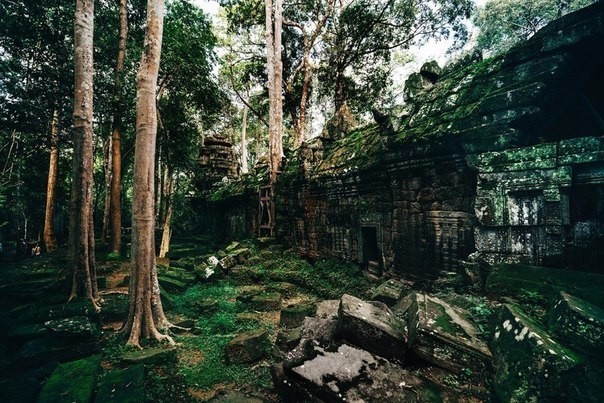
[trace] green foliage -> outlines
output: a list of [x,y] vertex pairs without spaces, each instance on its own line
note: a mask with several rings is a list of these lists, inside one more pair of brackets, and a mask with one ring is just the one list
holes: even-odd
[[591,4],[595,0],[577,0],[565,2],[554,0],[537,0],[533,1],[513,0],[491,0],[479,9],[473,21],[480,30],[477,40],[477,47],[491,54],[503,52],[519,42],[529,38],[545,25],[568,11],[573,11]]

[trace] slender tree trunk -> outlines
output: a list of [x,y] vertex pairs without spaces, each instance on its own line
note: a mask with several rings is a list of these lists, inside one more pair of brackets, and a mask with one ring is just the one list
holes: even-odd
[[244,106],[243,113],[242,123],[241,144],[241,172],[245,174],[249,172],[248,161],[248,157],[247,134],[247,120],[248,110],[247,106]]
[[166,255],[169,250],[169,246],[171,238],[171,221],[173,213],[173,198],[175,187],[175,181],[172,172],[169,172],[168,175],[170,176],[166,178],[167,182],[168,182],[167,191],[164,198],[165,204],[164,208],[165,212],[165,216],[163,217],[162,228],[162,238],[159,252],[158,256],[161,258],[165,258]]
[[59,113],[57,108],[53,112],[50,130],[50,156],[46,199],[45,220],[43,234],[44,245],[47,252],[53,252],[57,247],[57,243],[54,231],[54,216],[55,194],[57,180],[58,166],[58,147]]
[[282,0],[275,0],[274,7],[274,11],[272,0],[266,0],[265,7],[266,17],[265,26],[265,36],[267,48],[267,67],[268,79],[269,105],[269,160],[270,182],[272,184],[276,183],[276,178],[281,168],[281,162],[283,154],[282,143],[282,72],[281,49],[282,15]]
[[105,142],[103,149],[104,164],[105,178],[105,198],[104,202],[103,223],[101,235],[102,242],[105,242],[109,240],[110,216],[111,190],[111,176],[112,178],[111,161],[112,156],[111,153],[111,136]]
[[113,114],[112,141],[111,143],[112,165],[110,209],[111,224],[110,227],[111,232],[110,237],[110,251],[114,253],[119,254],[121,250],[121,178],[121,166],[122,162],[121,153],[121,122],[122,96],[122,86],[125,57],[126,57],[126,45],[128,30],[127,0],[120,0],[119,14],[120,26],[120,35],[115,73],[115,100]]
[[338,113],[338,112],[346,102],[345,85],[345,80],[344,71],[338,71],[336,75],[335,89],[334,100],[334,106],[335,108],[334,113]]
[[129,290],[129,313],[122,330],[128,337],[128,344],[140,347],[140,338],[150,338],[160,340],[166,339],[173,343],[171,338],[160,333],[159,329],[170,325],[165,317],[161,303],[155,256],[154,225],[155,154],[157,129],[157,114],[155,100],[162,39],[164,7],[164,0],[147,0],[147,27],[143,53],[137,77],[136,133],[132,217],[133,226],[132,239],[132,263]]
[[84,296],[91,300],[95,309],[100,310],[94,263],[94,238],[92,210],[93,198],[93,25],[94,0],[77,0],[76,5],[74,31],[75,59],[75,86],[73,119],[74,131],[73,179],[71,193],[70,233],[69,237],[71,263],[70,268],[71,274],[68,278],[70,293],[69,299],[79,296]]

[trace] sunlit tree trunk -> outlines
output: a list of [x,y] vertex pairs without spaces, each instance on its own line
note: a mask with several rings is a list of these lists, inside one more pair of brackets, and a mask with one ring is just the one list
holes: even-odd
[[115,73],[115,100],[113,113],[112,144],[111,152],[112,156],[112,167],[110,207],[110,251],[119,254],[121,250],[121,175],[121,166],[122,162],[121,153],[121,109],[123,108],[122,101],[122,83],[123,79],[124,63],[126,55],[126,44],[128,29],[127,0],[120,0],[119,14],[120,26],[120,35]]
[[59,120],[59,114],[58,109],[54,109],[50,127],[50,153],[46,200],[45,218],[43,234],[44,245],[47,252],[53,252],[57,247],[57,243],[54,231],[54,216],[55,196],[58,168],[58,142]]
[[175,187],[175,181],[173,174],[170,169],[170,171],[166,173],[165,181],[167,182],[167,188],[164,197],[164,214],[162,218],[162,238],[158,257],[165,258],[168,251],[171,238],[171,222],[173,214],[173,198]]
[[69,269],[71,273],[67,278],[70,290],[69,299],[79,296],[84,296],[90,299],[96,309],[100,309],[95,272],[93,219],[92,215],[93,191],[93,22],[94,0],[77,0],[76,5],[74,31],[75,59],[75,84],[73,120],[74,128],[73,178],[71,193],[71,205],[69,242],[71,262]]
[[101,234],[101,238],[103,242],[109,241],[110,217],[110,212],[111,194],[110,190],[111,184],[111,178],[112,174],[111,169],[111,136],[105,142],[103,146],[103,158],[104,162],[105,182],[106,188],[104,201],[103,222]]
[[241,142],[241,173],[248,173],[249,169],[248,164],[248,157],[247,134],[247,120],[248,110],[247,106],[244,106],[243,111],[242,123]]
[[156,265],[154,233],[154,221],[155,155],[157,130],[156,91],[161,49],[164,11],[165,7],[163,0],[147,0],[147,27],[143,53],[137,77],[136,133],[132,214],[132,251],[131,272],[129,288],[129,313],[122,330],[128,337],[128,344],[140,347],[140,338],[167,339],[173,343],[169,336],[161,334],[159,330],[169,326],[162,307]]
[[282,72],[281,49],[282,17],[282,0],[275,0],[274,10],[272,0],[266,0],[265,6],[266,18],[265,36],[267,48],[267,67],[268,79],[269,105],[269,155],[270,183],[274,185],[277,176],[281,169],[281,163],[283,154],[282,141]]

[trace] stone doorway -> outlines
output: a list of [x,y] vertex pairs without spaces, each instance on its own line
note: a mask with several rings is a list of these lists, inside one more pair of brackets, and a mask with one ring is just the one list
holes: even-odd
[[382,272],[381,257],[381,253],[378,241],[378,226],[361,226],[361,236],[362,256],[363,266],[367,268],[370,273],[377,276],[381,276]]

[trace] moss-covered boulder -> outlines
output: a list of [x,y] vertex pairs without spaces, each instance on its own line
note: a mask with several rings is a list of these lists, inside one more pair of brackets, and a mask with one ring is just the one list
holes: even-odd
[[96,329],[95,327],[86,316],[76,316],[76,317],[47,321],[45,324],[46,328],[54,335],[85,338],[92,336]]
[[226,359],[229,364],[246,363],[256,361],[264,356],[268,347],[268,333],[263,330],[255,330],[239,334],[228,343],[225,348]]
[[100,366],[101,356],[94,356],[83,359],[59,365],[52,374],[42,389],[37,402],[45,402],[86,403],[91,402]]
[[159,274],[158,279],[160,286],[164,288],[167,291],[171,293],[178,294],[184,292],[187,287],[186,283],[180,280],[171,277],[167,277]]
[[241,264],[248,260],[251,255],[251,251],[247,248],[240,248],[230,252],[230,256],[232,256],[237,262],[237,263]]
[[339,312],[339,333],[342,338],[372,353],[388,358],[395,358],[402,359],[407,351],[406,340],[404,332],[404,324],[383,304],[379,306],[362,300],[353,296],[345,294],[340,301]]
[[277,311],[281,309],[282,299],[281,294],[273,292],[266,292],[258,294],[252,297],[250,303],[254,310],[263,311]]
[[454,372],[469,370],[478,376],[487,377],[490,372],[492,356],[487,344],[479,339],[476,327],[460,312],[445,302],[436,297],[425,294],[415,293],[411,298],[411,303],[407,311],[408,329],[408,345],[421,358],[431,363]]
[[277,334],[276,343],[277,347],[282,351],[289,351],[293,349],[297,346],[301,339],[301,327],[290,329],[285,329],[281,331]]
[[316,304],[291,304],[282,308],[280,314],[280,325],[286,328],[293,328],[301,326],[306,316],[313,316],[316,311]]
[[380,301],[384,303],[389,306],[392,306],[398,302],[401,297],[405,295],[405,293],[409,291],[409,288],[405,286],[402,282],[396,280],[390,279],[377,286],[372,293],[371,299],[376,301]]
[[148,348],[143,350],[134,351],[125,353],[122,357],[122,362],[129,364],[162,364],[175,362],[176,358],[176,349],[172,348],[167,348],[156,347],[152,348]]
[[573,353],[555,341],[537,324],[516,306],[507,304],[502,307],[491,345],[493,354],[496,373],[494,383],[495,392],[501,401],[510,402],[555,401],[565,401],[565,392],[569,385],[573,384],[572,374],[581,369],[581,360]]
[[564,292],[560,293],[549,316],[549,328],[559,340],[569,347],[600,360],[604,360],[604,310],[600,308]]
[[99,383],[98,390],[96,395],[95,402],[100,403],[108,403],[112,402],[119,403],[136,403],[145,401],[144,380],[144,364],[137,364],[122,370],[116,370],[108,372],[103,375]]

